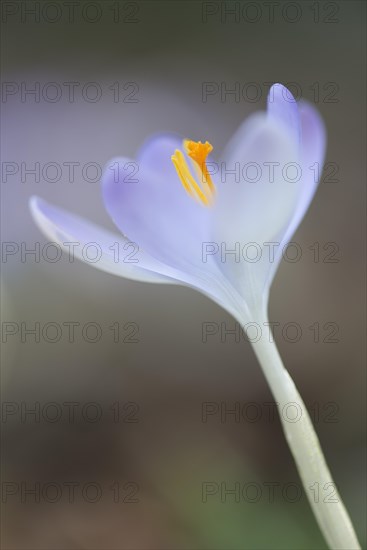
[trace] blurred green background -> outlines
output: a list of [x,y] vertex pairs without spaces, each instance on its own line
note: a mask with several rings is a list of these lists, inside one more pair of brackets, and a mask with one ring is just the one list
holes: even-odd
[[[19,164],[80,162],[73,184],[65,171],[57,183],[28,177],[22,182],[20,173],[2,180],[2,241],[29,245],[47,242],[35,226],[28,211],[28,198],[35,194],[109,228],[113,228],[101,200],[99,184],[83,179],[80,166],[92,161],[102,166],[115,155],[133,156],[139,146],[152,132],[171,131],[196,139],[208,139],[219,152],[244,118],[265,105],[268,82],[296,83],[304,98],[317,103],[328,130],[327,162],[338,164],[334,182],[323,182],[295,238],[304,253],[299,263],[282,262],[271,291],[270,318],[281,325],[295,321],[302,327],[302,338],[293,344],[279,334],[277,340],[284,361],[313,415],[322,446],[360,539],[365,545],[364,446],[365,420],[365,284],[365,2],[274,2],[274,18],[267,2],[138,1],[134,2],[77,2],[72,20],[65,2],[41,2],[39,22],[28,11],[36,2],[4,2],[2,16],[2,81],[28,87],[55,82],[64,90],[59,102],[2,93],[2,160]],[[18,253],[2,263],[2,322],[34,324],[80,322],[73,344],[68,341],[66,329],[57,343],[10,335],[2,345],[3,463],[3,549],[134,549],[138,550],[322,549],[326,547],[304,495],[294,503],[281,492],[290,483],[301,485],[277,418],[269,422],[263,405],[273,400],[249,343],[213,337],[202,343],[202,322],[215,322],[232,328],[235,322],[215,304],[190,289],[146,285],[109,276],[80,263],[22,260]],[[263,413],[258,422],[215,414],[202,422],[202,407],[205,402],[223,403],[229,409],[255,402]],[[203,483],[253,485],[261,489],[260,498],[220,499],[220,490],[203,502],[202,491]],[[214,95],[202,101],[203,82],[223,83],[229,89],[254,83],[259,98]],[[310,245],[338,243],[338,263],[314,262]],[[81,326],[97,322],[102,328],[102,337],[96,344],[83,340]],[[98,83],[103,92],[100,101],[86,101],[79,91],[88,82]],[[330,322],[339,325],[338,342],[326,344],[324,324]],[[103,491],[98,503],[80,491],[89,482]],[[137,344],[124,342],[129,322],[138,324]],[[40,483],[40,503],[31,495],[22,497],[21,484],[28,489]],[[67,101],[65,82],[79,82],[74,102]],[[89,414],[102,409],[102,418],[94,422],[81,413],[90,402]],[[130,82],[135,84],[137,102],[124,102]],[[66,482],[78,484],[73,502],[66,495]],[[111,324],[120,323],[122,338],[115,344]],[[310,325],[320,323],[321,341],[315,343]],[[272,503],[266,483],[279,483]],[[22,407],[36,408],[36,416],[21,414]],[[120,87],[120,102],[113,101],[117,81]],[[66,414],[75,402],[75,421]],[[51,502],[59,487],[63,490],[60,500]],[[49,419],[61,409],[62,418]],[[327,414],[335,410],[334,423]]]

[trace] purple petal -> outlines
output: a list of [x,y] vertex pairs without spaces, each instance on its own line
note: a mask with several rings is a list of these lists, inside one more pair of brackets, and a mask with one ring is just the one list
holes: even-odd
[[256,113],[249,118],[232,139],[221,162],[221,182],[219,186],[215,223],[220,225],[219,233],[227,236],[230,241],[255,241],[260,244],[270,239],[286,226],[294,210],[300,183],[297,178],[291,182],[283,168],[290,163],[299,163],[298,152],[284,126],[278,124],[276,120],[268,117],[263,113]]
[[237,255],[228,255],[220,267],[231,282],[238,288],[248,304],[255,296],[261,296],[268,270],[268,264],[264,261],[267,243],[272,242],[279,233],[285,231],[297,205],[299,189],[302,184],[298,171],[294,182],[285,176],[284,167],[290,163],[295,163],[299,166],[299,148],[295,145],[285,124],[279,122],[276,117],[269,117],[264,113],[256,113],[245,122],[231,141],[222,160],[227,170],[232,170],[237,166],[237,179],[229,173],[221,182],[215,212],[214,228],[216,239],[221,241],[227,250],[235,250],[238,246],[242,251],[250,244],[252,248],[250,254],[256,254],[252,263]]
[[275,119],[277,123],[283,125],[286,129],[290,138],[294,143],[299,144],[300,138],[300,118],[297,103],[290,91],[284,86],[278,83],[270,88],[267,101],[267,109],[268,117]]
[[[58,243],[62,248],[68,251],[72,250],[75,257],[105,272],[127,278],[146,282],[167,283],[173,282],[163,266],[158,262],[151,258],[136,246],[131,244],[128,239],[110,232],[64,210],[49,204],[38,197],[32,197],[30,201],[30,209],[35,221],[44,234],[54,242]],[[94,262],[88,261],[88,253],[84,247],[89,243],[93,243],[93,252],[98,260]],[[75,246],[67,245],[65,243],[75,243]]]
[[[134,280],[151,283],[182,284],[198,290],[209,297],[234,315],[238,314],[237,300],[233,298],[234,290],[230,288],[225,280],[218,281],[210,277],[196,277],[188,273],[177,270],[154,259],[140,249],[133,255],[138,258],[138,263],[125,262],[126,255],[133,251],[124,247],[131,242],[120,235],[116,235],[62,209],[55,207],[36,197],[32,197],[30,201],[30,207],[34,220],[45,235],[68,252],[72,249],[75,257],[105,272]],[[89,261],[85,248],[87,244],[97,245],[101,255],[96,262]],[[118,245],[121,261],[116,263],[116,257],[114,253],[117,249],[116,245]],[[75,246],[71,247],[72,242]]]
[[[178,269],[190,270],[190,266],[201,265],[201,242],[206,239],[210,210],[193,200],[185,191],[172,164],[171,157],[177,148],[182,148],[182,142],[176,137],[169,135],[161,135],[149,140],[140,153],[137,161],[121,158],[112,160],[106,168],[103,177],[102,191],[106,209],[121,232],[140,244],[143,249],[152,256]],[[118,178],[111,168],[110,166],[119,166]],[[128,170],[135,173],[131,177],[126,177]]]
[[275,261],[271,266],[268,279],[269,286],[275,274],[278,265],[281,259],[281,251],[285,245],[289,242],[302,220],[309,206],[316,191],[319,181],[315,176],[316,171],[321,175],[324,161],[326,146],[326,133],[324,124],[318,112],[312,105],[302,100],[299,104],[299,108],[301,124],[301,145],[302,183],[298,196],[296,208],[285,232],[278,236],[277,240],[281,243]]

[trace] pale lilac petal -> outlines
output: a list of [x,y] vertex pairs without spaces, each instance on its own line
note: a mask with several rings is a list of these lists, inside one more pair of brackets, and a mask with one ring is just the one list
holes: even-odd
[[[268,268],[263,251],[269,241],[273,241],[275,236],[286,230],[297,203],[297,198],[301,184],[300,178],[293,182],[287,180],[284,176],[283,168],[291,162],[299,166],[298,148],[291,138],[290,133],[284,124],[279,124],[275,117],[268,117],[264,112],[251,116],[232,142],[232,149],[227,147],[227,156],[221,159],[227,169],[234,169],[236,165],[240,167],[239,182],[231,175],[226,176],[219,186],[213,228],[215,239],[229,253],[220,257],[219,268],[239,291],[249,305],[255,297],[261,297]],[[242,254],[242,250],[249,250],[248,244],[252,242],[249,262]],[[248,166],[254,166],[256,177],[250,172],[246,172]]]
[[300,136],[301,128],[299,111],[297,103],[295,99],[289,90],[281,84],[277,83],[270,88],[267,101],[267,111],[268,117],[274,119],[277,124],[283,125],[292,141],[298,145],[300,141]]
[[136,156],[136,160],[139,165],[144,166],[144,168],[149,173],[156,174],[162,178],[166,176],[171,177],[172,175],[172,165],[171,156],[176,148],[182,148],[182,137],[175,134],[164,134],[158,133],[151,136],[145,140],[139,149]]
[[[220,268],[239,290],[250,306],[254,296],[266,296],[280,260],[283,247],[291,238],[302,219],[312,199],[318,183],[315,179],[315,162],[319,166],[321,174],[325,150],[325,131],[321,118],[313,107],[305,102],[296,103],[288,90],[278,84],[269,91],[268,114],[257,113],[251,116],[239,129],[227,148],[223,160],[227,168],[233,168],[236,162],[242,167],[248,163],[255,163],[261,166],[272,161],[278,161],[281,168],[290,162],[295,162],[298,166],[300,176],[295,183],[286,185],[283,177],[276,178],[272,187],[265,177],[257,183],[251,185],[244,181],[241,173],[242,186],[233,182],[233,178],[227,177],[220,190],[221,203],[218,203],[215,230],[218,239],[222,238],[229,252],[239,244],[241,255],[228,253]],[[249,243],[253,243],[251,261],[243,256],[242,251]],[[270,243],[279,243],[275,250]],[[252,262],[252,257],[258,258]]]
[[[289,181],[296,175],[299,164],[298,151],[283,127],[278,125],[274,119],[269,119],[263,112],[251,116],[247,123],[248,131],[244,125],[239,138],[232,140],[232,147],[228,149],[220,164],[221,181],[218,185],[218,199],[215,206],[215,223],[219,226],[218,231],[230,240],[244,240],[262,243],[277,234],[287,224],[295,206],[300,181],[295,176],[295,181]],[[288,172],[283,169],[290,163],[297,164],[297,169],[289,171],[290,178],[287,177]]]
[[[38,197],[32,197],[30,201],[30,210],[35,221],[43,233],[53,242],[57,243],[68,252],[72,249],[74,257],[98,269],[108,273],[137,281],[154,283],[177,284],[187,286],[197,290],[209,297],[225,309],[235,316],[239,314],[239,304],[241,299],[219,272],[216,278],[210,272],[193,274],[181,271],[158,261],[151,257],[139,248],[134,257],[138,258],[138,263],[129,263],[124,260],[127,254],[131,254],[136,248],[129,246],[125,249],[125,245],[129,245],[130,241],[122,236],[110,232],[64,210],[49,204]],[[91,243],[96,244],[101,252],[101,256],[96,263],[88,261],[84,246]],[[118,243],[120,253],[120,261],[116,262],[115,250]],[[93,254],[95,249],[93,245]]]
[[[139,243],[143,249],[152,256],[172,266],[190,272],[191,267],[201,265],[201,242],[207,240],[208,222],[211,211],[192,199],[185,191],[175,171],[171,158],[176,148],[182,148],[182,141],[175,137],[164,135],[151,139],[137,158],[136,165],[135,183],[127,180],[125,166],[135,161],[123,158],[113,159],[104,170],[102,189],[105,205],[107,210],[120,231]],[[109,166],[119,163],[120,168],[118,179]]]
[[319,181],[316,177],[317,172],[321,176],[323,168],[326,146],[326,132],[324,124],[318,112],[312,105],[304,101],[298,102],[301,122],[301,146],[302,182],[299,192],[295,209],[285,232],[279,234],[275,240],[280,243],[274,263],[271,264],[267,283],[269,287],[281,259],[281,252],[286,244],[291,240],[292,236],[301,222],[309,206],[316,191]]
[[[299,195],[302,191],[302,161],[300,155],[300,117],[297,104],[289,91],[279,83],[270,88],[267,113],[256,113],[244,122],[228,145],[222,159],[224,168],[227,172],[224,178],[221,170],[222,182],[218,193],[219,198],[215,214],[215,234],[229,253],[221,261],[220,268],[245,299],[250,309],[262,307],[261,303],[267,290],[266,283],[271,266],[268,261],[269,245],[277,236],[285,233],[298,206]],[[229,170],[234,170],[237,166],[240,170],[239,177],[230,176]]]
[[[148,256],[136,244],[131,246],[129,239],[106,230],[90,222],[52,205],[37,197],[32,197],[30,201],[30,207],[34,220],[42,231],[52,242],[56,242],[64,249],[72,252],[75,257],[101,270],[112,274],[139,281],[161,283],[174,283],[170,277],[164,274],[165,268],[158,262]],[[98,247],[91,252],[98,257],[94,250],[101,253],[101,257],[95,263],[88,260],[88,252],[84,248],[87,243],[95,243]],[[75,247],[64,243],[78,243]],[[120,255],[117,256],[117,249]]]
[[315,176],[317,172],[321,175],[323,168],[326,146],[326,133],[324,124],[317,110],[310,104],[306,102],[300,102],[299,107],[301,123],[301,159],[303,175],[302,186],[301,186],[296,209],[292,218],[287,233],[293,234],[304,216],[307,209],[316,191],[319,181]]

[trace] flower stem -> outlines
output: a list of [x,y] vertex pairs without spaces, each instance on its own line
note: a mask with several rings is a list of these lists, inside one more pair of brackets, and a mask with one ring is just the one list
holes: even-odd
[[285,436],[293,456],[306,493],[312,509],[321,530],[330,548],[348,550],[361,549],[348,514],[334,483],[330,472],[325,460],[319,441],[304,403],[293,381],[284,366],[275,343],[262,337],[253,347],[276,402]]

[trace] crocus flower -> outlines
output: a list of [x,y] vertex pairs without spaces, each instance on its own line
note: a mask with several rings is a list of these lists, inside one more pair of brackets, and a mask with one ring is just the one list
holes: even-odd
[[[101,247],[102,256],[94,266],[107,272],[138,281],[187,285],[207,295],[242,323],[249,321],[266,321],[269,290],[284,248],[299,225],[317,188],[314,166],[316,162],[321,174],[325,151],[325,132],[323,123],[317,111],[307,102],[296,102],[288,90],[277,83],[269,91],[267,111],[254,114],[240,126],[217,162],[210,156],[213,151],[212,143],[181,139],[172,135],[161,135],[151,138],[138,153],[136,161],[125,158],[114,158],[105,169],[102,184],[102,191],[105,207],[121,234],[116,235],[37,198],[31,198],[31,210],[36,222],[48,237],[62,246],[69,242],[81,243],[74,251],[83,261],[82,246],[93,241]],[[337,492],[338,503],[316,502],[309,488],[314,484],[330,484],[332,480],[303,401],[283,365],[274,343],[262,340],[253,347],[279,407],[287,403],[295,403],[303,410],[300,422],[283,422],[283,428],[317,520],[331,548],[359,548],[350,520]],[[116,261],[114,243],[126,250],[130,241],[139,245],[138,262]],[[255,249],[256,260],[238,258],[238,252],[250,244]]]
[[[105,169],[102,185],[104,204],[113,221],[124,236],[118,236],[35,198],[31,202],[31,209],[36,221],[47,236],[61,245],[69,240],[83,244],[93,241],[102,246],[102,256],[99,261],[91,265],[111,273],[146,282],[176,283],[190,286],[209,296],[241,321],[254,317],[254,307],[266,307],[268,292],[281,256],[281,251],[299,224],[314,194],[317,184],[310,166],[316,162],[322,167],[325,147],[325,135],[322,121],[313,107],[305,103],[297,105],[288,90],[279,84],[270,89],[267,113],[256,113],[242,124],[217,163],[207,162],[211,187],[205,192],[205,173],[208,144],[196,143],[197,154],[203,158],[192,162],[201,174],[193,176],[182,152],[182,140],[173,135],[160,135],[149,140],[139,152],[136,161],[125,158],[114,158]],[[111,245],[116,242],[126,247],[129,240],[139,245],[138,263],[116,262]],[[241,261],[228,251],[236,247],[238,242],[240,251],[250,242],[264,248],[258,261]],[[284,167],[296,165],[300,176],[294,183],[283,177]],[[184,183],[186,179],[195,181],[199,194]],[[187,171],[189,178],[178,178],[179,165]],[[248,173],[253,169],[259,173],[246,178],[245,167]],[[237,171],[243,180],[231,175],[230,171]],[[138,170],[135,177],[130,175],[135,165]],[[273,249],[263,243],[279,243]],[[224,248],[228,252],[223,259]]]

